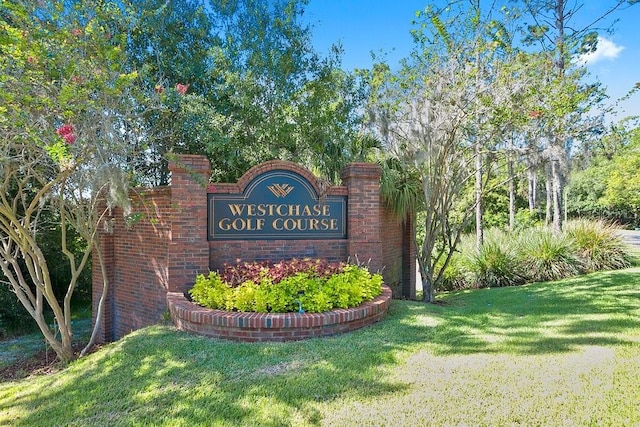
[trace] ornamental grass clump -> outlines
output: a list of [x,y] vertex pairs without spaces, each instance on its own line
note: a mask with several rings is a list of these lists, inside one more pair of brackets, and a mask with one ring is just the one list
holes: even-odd
[[558,280],[578,275],[583,270],[581,260],[575,255],[575,243],[571,238],[564,234],[557,236],[553,236],[550,230],[542,228],[533,228],[521,234],[519,241],[519,255],[521,259],[523,270],[527,275],[528,281],[537,282]]
[[371,274],[366,267],[342,263],[329,263],[322,260],[295,259],[276,263],[258,262],[227,265],[219,272],[210,272],[208,276],[202,275],[197,276],[194,286],[189,292],[193,301],[205,307],[230,311],[267,313],[304,312],[322,312],[338,308],[348,308],[357,306],[378,296],[382,291],[382,276],[378,274]]
[[524,284],[527,280],[521,271],[520,264],[513,249],[505,242],[486,241],[482,246],[481,249],[471,257],[471,265],[476,283],[478,288],[493,287],[515,286]]
[[586,272],[627,268],[631,265],[630,258],[626,251],[624,242],[619,234],[616,225],[610,222],[599,220],[589,220],[579,219],[570,221],[565,224],[565,233],[574,241],[577,254],[581,261]]

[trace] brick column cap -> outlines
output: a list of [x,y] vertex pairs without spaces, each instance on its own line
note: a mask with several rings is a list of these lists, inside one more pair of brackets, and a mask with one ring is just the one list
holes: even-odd
[[378,164],[374,163],[362,162],[356,163],[351,163],[344,167],[341,173],[341,178],[343,181],[355,178],[373,180],[379,180],[382,175],[382,169]]
[[210,162],[206,156],[200,155],[181,154],[179,155],[173,156],[169,162],[168,167],[171,172],[192,172],[196,171],[209,173],[210,169]]

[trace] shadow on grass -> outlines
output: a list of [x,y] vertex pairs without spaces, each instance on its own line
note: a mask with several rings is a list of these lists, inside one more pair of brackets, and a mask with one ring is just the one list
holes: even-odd
[[448,294],[444,299],[450,304],[449,308],[438,313],[439,325],[433,335],[434,353],[439,354],[502,353],[517,354],[542,354],[575,351],[579,346],[605,346],[640,342],[640,269],[632,269],[619,271],[593,274],[556,282],[533,284],[520,287],[478,290],[471,293]]
[[157,326],[138,331],[86,358],[75,363],[65,371],[50,377],[37,378],[37,383],[24,385],[28,391],[16,393],[15,399],[9,399],[0,392],[0,415],[11,407],[13,412],[21,414],[20,418],[11,420],[12,425],[234,425],[284,426],[289,425],[319,425],[321,421],[319,406],[334,399],[346,397],[360,398],[398,393],[407,388],[405,384],[388,380],[384,368],[402,362],[399,353],[424,339],[419,330],[403,329],[398,322],[407,314],[401,306],[391,309],[385,321],[371,327],[342,336],[290,343],[234,343],[193,336],[165,327]]
[[321,424],[323,405],[337,399],[381,399],[404,392],[409,386],[387,374],[397,365],[401,365],[411,352],[426,351],[435,357],[454,354],[499,353],[520,356],[574,351],[581,346],[607,346],[638,342],[640,333],[640,269],[596,274],[554,283],[456,293],[443,296],[444,305],[431,305],[407,301],[394,301],[384,321],[370,327],[341,336],[290,343],[249,344],[228,342],[193,336],[160,326],[140,330],[80,361],[58,374],[0,387],[0,421],[15,425],[251,425],[276,426]]

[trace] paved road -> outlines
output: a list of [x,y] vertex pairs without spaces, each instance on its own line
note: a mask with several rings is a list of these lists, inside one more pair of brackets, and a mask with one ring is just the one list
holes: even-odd
[[622,236],[624,241],[635,249],[636,249],[640,250],[640,231],[632,230],[621,230],[620,233]]

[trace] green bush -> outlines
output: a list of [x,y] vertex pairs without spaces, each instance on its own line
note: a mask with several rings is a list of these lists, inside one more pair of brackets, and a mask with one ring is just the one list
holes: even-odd
[[544,225],[544,221],[543,214],[539,211],[531,212],[528,207],[524,209],[519,209],[516,213],[515,219],[516,225],[516,229],[520,231],[535,227],[540,227]]
[[[382,288],[382,276],[378,274],[370,274],[367,268],[353,265],[338,264],[325,268],[328,263],[322,262],[293,260],[270,265],[263,263],[245,263],[239,268],[225,267],[224,274],[228,277],[233,277],[233,283],[228,283],[218,272],[210,272],[208,277],[201,275],[197,276],[194,286],[189,292],[193,301],[203,306],[215,309],[244,312],[295,312],[301,308],[307,312],[322,312],[337,308],[348,308],[357,306],[380,295]],[[246,272],[250,279],[245,279],[239,276],[240,271]],[[328,275],[326,271],[335,271]],[[283,275],[283,271],[287,271],[287,275]]]
[[[446,269],[444,270],[442,280],[437,286],[435,291],[450,291],[476,288],[472,272],[470,256],[475,250],[475,236],[471,234],[466,234],[461,238],[456,251],[452,256]],[[445,259],[441,258],[439,263],[435,266],[437,274],[439,274]]]
[[227,301],[233,301],[234,299],[231,289],[228,285],[224,283],[218,274],[214,272],[210,272],[208,278],[201,274],[197,276],[193,288],[189,291],[192,299],[202,305],[210,308],[226,310],[227,308]]
[[592,220],[578,219],[565,223],[565,233],[575,242],[577,254],[581,261],[585,270],[588,272],[626,268],[630,266],[630,258],[625,249],[625,245],[621,237],[617,232],[617,227],[611,222],[599,220]]
[[549,230],[543,227],[533,227],[515,232],[510,232],[494,229],[487,230],[483,247],[477,252],[474,234],[468,234],[462,237],[457,249],[444,273],[443,279],[436,291],[443,291],[519,285],[529,282],[555,280],[576,275],[585,272],[625,268],[629,267],[631,263],[630,255],[626,251],[626,247],[613,224],[605,221],[573,220],[566,223],[564,232],[559,237],[554,237]]
[[575,253],[575,245],[572,239],[564,234],[554,237],[549,229],[543,228],[534,228],[522,233],[519,240],[519,255],[523,268],[527,275],[528,281],[533,282],[557,280],[577,275],[581,272],[582,268],[581,262]]
[[437,286],[436,291],[450,291],[467,289],[472,287],[468,272],[469,271],[464,262],[460,253],[455,253],[452,257],[448,266],[444,272],[442,282]]
[[526,278],[522,271],[521,263],[518,256],[517,247],[514,243],[514,234],[494,228],[486,231],[483,247],[478,251],[476,247],[475,234],[468,234],[463,236],[458,246],[458,250],[453,256],[447,269],[444,273],[444,280],[439,290],[456,290],[492,287],[514,286],[525,283]]
[[514,286],[523,284],[526,280],[524,274],[521,273],[520,263],[515,253],[507,242],[487,241],[483,245],[479,251],[471,257],[471,266],[477,287],[481,288],[488,287],[495,287]]

